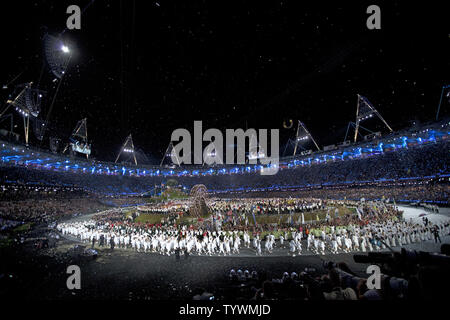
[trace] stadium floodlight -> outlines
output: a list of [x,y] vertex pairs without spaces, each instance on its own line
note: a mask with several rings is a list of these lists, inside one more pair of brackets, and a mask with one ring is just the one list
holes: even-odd
[[315,145],[318,151],[320,151],[320,149],[313,137],[307,129],[305,125],[299,120],[298,121],[298,125],[296,133],[295,144],[293,156],[295,156],[297,150],[298,144],[304,141],[306,141],[310,139]]
[[174,148],[173,144],[174,143],[170,142],[166,150],[160,163],[160,167],[162,167],[165,160],[168,159],[169,159],[170,164],[175,164],[179,166],[181,165],[181,163],[176,152],[174,152],[175,160],[176,158],[176,163],[173,162],[172,156],[172,152]]
[[308,136],[304,136],[302,137],[297,137],[296,141],[297,140],[298,141],[302,141],[307,140],[310,138]]
[[265,158],[265,153],[264,151],[260,151],[258,152],[250,152],[248,156],[248,160],[254,160],[261,159]]
[[266,156],[264,148],[257,142],[257,140],[256,136],[252,135],[250,139],[249,151],[247,157],[248,162],[257,163],[253,160],[261,159],[264,159]]
[[132,156],[134,163],[137,167],[137,161],[135,153],[135,150],[132,138],[132,137],[131,133],[126,139],[115,161],[116,164],[120,157],[123,153],[126,153],[130,155],[128,159],[127,159],[123,161],[128,162]]
[[354,142],[356,142],[359,128],[360,124],[360,122],[373,117],[374,115],[378,117],[385,125],[390,131],[391,132],[393,132],[392,128],[391,128],[381,115],[368,100],[368,99],[358,94],[357,95],[358,98],[357,103],[356,120],[355,129]]
[[33,117],[37,117],[41,110],[41,104],[44,92],[38,89],[32,88],[33,83],[31,82],[25,84],[19,85],[15,88],[19,93],[12,94],[15,96],[14,100],[7,100],[8,104],[15,107],[18,112],[24,115],[30,115]]
[[15,98],[11,100],[7,100],[7,106],[0,115],[0,117],[5,113],[10,106],[14,107],[15,110],[22,116],[24,121],[25,138],[25,142],[28,146],[29,129],[30,123],[30,118],[37,118],[41,110],[41,104],[43,99],[44,91],[37,89],[32,87],[33,83],[29,82],[21,85],[16,86],[15,92],[11,95],[15,97]]
[[51,72],[60,80],[64,75],[72,55],[71,51],[67,45],[63,43],[59,37],[52,36],[48,34],[45,34],[43,39],[44,43],[44,56],[47,63]]

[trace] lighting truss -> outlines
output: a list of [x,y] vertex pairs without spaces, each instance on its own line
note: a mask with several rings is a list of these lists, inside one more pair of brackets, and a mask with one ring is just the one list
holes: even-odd
[[136,166],[137,166],[137,162],[135,152],[134,143],[133,145],[132,135],[130,134],[126,139],[115,161],[116,164],[122,154],[127,154],[128,156],[127,160],[124,161],[130,161],[128,160],[132,157]]
[[360,122],[370,118],[373,118],[373,116],[377,116],[384,124],[389,130],[391,132],[393,132],[392,128],[391,128],[381,115],[373,106],[368,100],[368,99],[358,94],[356,117],[355,133],[354,138],[354,142],[356,142],[359,128],[360,126]]
[[[173,163],[171,155],[172,151],[174,147],[172,142],[170,142],[165,152],[161,161],[160,166],[164,166],[163,165],[165,159],[170,159],[170,162]],[[175,152],[176,161],[175,165],[176,163],[179,167],[180,165],[180,161],[176,153]]]
[[297,151],[297,148],[299,144],[307,141],[310,140],[313,142],[319,152],[321,150],[320,149],[313,137],[307,129],[305,125],[299,120],[298,121],[298,125],[296,133],[295,142],[295,144],[293,156],[295,156]]
[[257,142],[257,137],[253,134],[250,139],[249,150],[247,157],[248,162],[259,159],[263,159],[267,156],[266,155],[264,148]]
[[66,71],[71,57],[71,53],[68,47],[64,44],[60,38],[55,37],[48,34],[45,34],[43,39],[44,43],[44,53],[45,59],[48,65],[51,72],[59,79],[63,77]]
[[29,129],[30,123],[30,118],[37,118],[41,110],[41,105],[43,97],[45,93],[44,91],[38,89],[32,88],[33,83],[29,82],[21,85],[16,86],[16,93],[18,90],[19,94],[12,94],[16,97],[12,100],[7,100],[7,106],[0,115],[0,117],[7,111],[9,107],[14,107],[17,112],[23,117],[24,124],[25,138],[25,142],[28,146]]

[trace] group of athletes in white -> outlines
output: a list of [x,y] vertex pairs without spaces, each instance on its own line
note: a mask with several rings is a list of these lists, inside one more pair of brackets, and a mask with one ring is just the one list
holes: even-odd
[[[443,237],[450,233],[450,221],[443,222],[433,225],[424,225],[415,223],[399,222],[391,220],[386,221],[370,223],[363,227],[351,225],[346,228],[341,228],[337,229],[333,226],[330,227],[330,232],[326,233],[323,229],[320,236],[314,236],[311,232],[306,239],[307,250],[315,254],[324,254],[328,253],[335,254],[343,252],[362,251],[360,252],[377,251],[427,241]],[[290,253],[295,256],[296,252],[302,254],[301,233],[297,233],[297,239],[290,240]]]
[[401,246],[424,241],[428,241],[450,234],[450,221],[441,222],[437,224],[427,224],[399,221],[395,219],[388,219],[381,222],[372,221],[363,226],[351,224],[346,227],[336,227],[332,225],[310,233],[305,238],[303,232],[278,230],[277,232],[267,233],[262,240],[259,234],[252,235],[247,231],[218,231],[192,230],[185,226],[181,227],[167,226],[163,228],[144,228],[131,225],[112,224],[108,222],[99,222],[93,220],[61,223],[56,226],[62,234],[76,236],[80,241],[95,243],[106,246],[113,244],[114,247],[127,248],[140,252],[151,252],[169,255],[179,252],[202,255],[225,255],[239,254],[243,246],[254,251],[256,255],[271,254],[277,246],[277,253],[286,252],[290,255],[294,256],[306,253],[313,254],[335,254],[344,252],[367,251],[374,251]]

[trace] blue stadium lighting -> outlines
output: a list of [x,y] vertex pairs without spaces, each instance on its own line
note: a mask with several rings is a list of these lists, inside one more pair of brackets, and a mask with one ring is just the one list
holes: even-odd
[[[416,145],[436,142],[437,139],[441,140],[447,138],[450,134],[448,130],[442,130],[425,129],[420,132],[414,133],[403,136],[392,138],[376,144],[367,145],[362,148],[347,149],[343,149],[339,152],[334,151],[333,154],[324,154],[312,157],[282,162],[280,164],[281,169],[289,168],[290,169],[299,166],[312,165],[338,159],[340,160],[353,159],[362,155],[366,157],[374,156],[385,151],[392,151],[398,148],[405,148],[412,147]],[[40,154],[29,151],[25,152],[25,149],[14,147],[7,144],[3,143],[1,152],[4,156],[1,157],[1,161],[15,165],[30,166],[41,168],[51,169],[56,171],[70,168],[77,172],[79,165],[65,166],[65,164],[69,164],[72,160],[56,158],[53,154],[51,158],[35,158]],[[259,165],[234,167],[230,169],[225,167],[217,169],[201,170],[195,170],[191,172],[186,170],[171,170],[162,172],[164,176],[203,175],[230,174],[241,174],[253,172],[257,172],[266,167]],[[146,176],[148,172],[151,176],[160,175],[160,171],[155,169],[148,171],[141,169],[137,169],[137,176]],[[111,170],[107,167],[106,163],[100,163],[92,170],[95,174],[95,168],[105,168],[105,170],[97,170],[97,174],[111,174]],[[85,173],[86,169],[84,167],[80,173]],[[116,167],[115,174],[121,169]],[[129,171],[131,176],[133,171]],[[445,123],[445,127],[449,126]]]
[[403,137],[400,139],[404,142],[402,142],[402,147],[405,148],[407,147],[407,137]]
[[122,175],[125,175],[126,170],[123,166],[122,169]]
[[377,149],[379,150],[377,151],[383,152],[383,143],[379,143]]

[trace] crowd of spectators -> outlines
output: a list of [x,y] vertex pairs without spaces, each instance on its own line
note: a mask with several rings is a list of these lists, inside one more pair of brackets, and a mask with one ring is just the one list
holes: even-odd
[[[449,244],[441,246],[441,253],[436,255],[433,264],[423,258],[418,258],[417,252],[404,250],[396,255],[384,253],[385,265],[378,263],[381,271],[378,286],[375,279],[368,279],[368,275],[363,276],[351,270],[348,264],[343,262],[335,263],[325,260],[320,268],[308,268],[284,273],[279,277],[272,277],[266,272],[253,270],[252,272],[232,269],[225,277],[223,287],[215,293],[225,299],[246,300],[364,300],[380,300],[397,301],[402,300],[443,299],[446,295],[446,288],[450,281],[446,269],[450,263]],[[204,293],[193,298],[197,300],[201,300],[215,295],[212,293]],[[421,254],[426,257],[426,252]]]
[[218,193],[213,196],[229,198],[232,197],[247,197],[251,198],[270,197],[293,197],[310,198],[347,200],[359,200],[363,198],[367,200],[377,200],[390,199],[390,201],[405,202],[419,202],[424,201],[436,203],[443,205],[448,205],[450,196],[450,185],[448,181],[409,181],[411,182],[389,183],[378,183],[347,185],[342,185],[330,187],[314,187],[272,191],[235,192],[223,193]]
[[25,184],[5,184],[0,184],[0,201],[14,201],[26,199],[42,199],[51,198],[55,199],[72,198],[89,197],[90,195],[83,188],[56,186],[27,185]]
[[[355,184],[365,182],[399,181],[414,178],[420,180],[432,176],[449,174],[449,151],[450,142],[445,140],[437,143],[416,146],[412,148],[405,148],[370,156],[360,156],[342,160],[338,159],[329,161],[325,163],[314,163],[307,165],[281,169],[276,175],[261,175],[257,173],[227,174],[221,175],[182,176],[176,177],[178,183],[188,188],[198,184],[203,184],[211,191],[222,191],[242,188],[247,189],[252,189],[274,187],[284,188],[291,187],[326,186],[344,184]],[[114,195],[123,194],[138,194],[147,192],[155,186],[163,183],[169,178],[161,176],[140,176],[93,174],[89,173],[59,172],[46,169],[35,169],[3,164],[0,168],[1,183],[6,180],[19,183],[82,188],[91,192]]]
[[225,175],[219,179],[213,176],[200,177],[198,182],[206,185],[209,190],[222,190],[244,188],[264,188],[272,186],[277,187],[322,185],[322,186],[363,182],[373,182],[378,181],[382,182],[388,180],[401,181],[400,179],[422,178],[449,173],[450,158],[449,153],[450,142],[443,142],[438,144],[424,145],[415,148],[398,150],[384,153],[365,158],[361,157],[345,160],[336,160],[325,163],[321,163],[302,166],[296,168],[280,170],[276,175],[260,175],[256,174],[238,175]]
[[97,212],[106,208],[106,206],[97,200],[88,198],[74,198],[70,199],[51,199],[39,200],[31,199],[16,201],[0,201],[0,218],[7,220],[13,220],[26,222],[45,223],[54,222],[62,218],[69,217],[79,214]]

